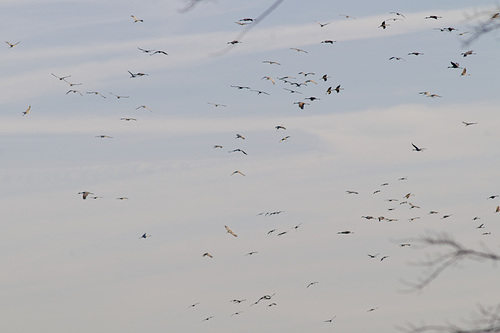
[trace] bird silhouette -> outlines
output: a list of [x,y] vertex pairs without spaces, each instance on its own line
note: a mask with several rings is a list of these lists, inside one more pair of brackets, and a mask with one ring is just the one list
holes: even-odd
[[310,105],[309,103],[301,102],[295,102],[292,104],[298,104],[299,108],[304,109],[305,104],[306,105]]
[[237,234],[236,234],[226,225],[224,226],[227,232],[228,233],[234,236],[234,237],[238,237]]
[[30,113],[31,108],[31,104],[26,110],[22,112],[23,117],[24,116]]
[[82,195],[82,199],[84,200],[87,199],[88,196],[92,194],[94,194],[94,193],[86,191],[81,191],[83,192],[79,192],[77,193]]
[[241,172],[242,171],[237,170],[235,171],[231,174],[231,176],[235,174],[239,174],[243,176],[247,176]]
[[144,22],[143,19],[138,19],[133,15],[130,16],[134,19],[134,23],[140,22]]
[[9,46],[9,48],[13,48],[14,47],[20,43],[20,41],[17,42],[13,44],[7,41],[4,42],[7,43]]
[[420,148],[416,146],[416,145],[412,143],[413,148],[414,147],[413,151],[422,151],[426,149],[427,148]]
[[144,238],[144,239],[152,236],[150,235],[149,235],[145,233],[140,237],[139,238],[139,239]]

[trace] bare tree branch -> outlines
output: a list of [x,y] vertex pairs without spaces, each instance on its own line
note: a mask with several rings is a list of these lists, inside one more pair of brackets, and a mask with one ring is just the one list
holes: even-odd
[[411,282],[403,281],[403,283],[409,286],[414,290],[421,290],[429,284],[441,274],[446,269],[466,259],[482,261],[486,260],[495,262],[500,261],[500,255],[495,254],[486,249],[480,251],[466,248],[454,240],[450,236],[442,234],[444,235],[431,235],[422,237],[416,240],[426,246],[438,246],[445,247],[448,252],[443,254],[437,254],[423,262],[418,263],[416,265],[428,267],[430,272],[423,278],[416,282]]

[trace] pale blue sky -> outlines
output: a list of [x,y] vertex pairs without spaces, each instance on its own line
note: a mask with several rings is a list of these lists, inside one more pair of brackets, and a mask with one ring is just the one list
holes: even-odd
[[[375,331],[397,332],[396,325],[440,322],[467,317],[477,304],[494,304],[499,299],[492,289],[498,280],[498,268],[485,263],[466,263],[448,270],[421,293],[401,293],[403,280],[414,281],[426,273],[410,264],[435,251],[397,245],[429,232],[446,232],[470,247],[486,246],[498,253],[497,199],[485,199],[500,192],[498,178],[499,155],[498,32],[489,33],[465,48],[460,33],[473,30],[468,15],[496,9],[493,1],[354,1],[342,3],[327,1],[285,1],[227,53],[220,54],[243,28],[233,22],[246,17],[258,17],[273,1],[211,1],[181,15],[182,1],[4,1],[0,4],[2,40],[0,48],[1,79],[0,165],[2,221],[0,243],[2,325],[7,332],[133,332],[142,331],[233,332]],[[391,11],[403,13],[407,19],[391,22],[385,31],[378,27],[383,20],[396,17]],[[289,75],[293,82],[316,81],[298,89],[276,78]],[[395,218],[394,222],[372,222],[360,217],[368,215]],[[137,47],[167,51],[168,56],[143,54]],[[459,62],[470,75],[460,77],[461,69],[449,69],[450,61]],[[231,84],[251,87],[270,95],[231,88]],[[89,191],[102,198],[82,200],[79,191]],[[408,201],[422,208],[399,204],[407,193],[415,194]],[[276,293],[271,300],[249,306],[262,296]],[[343,86],[341,93],[325,94],[327,87]],[[50,75],[69,77],[72,87]],[[431,98],[418,94],[425,90],[443,97]],[[446,26],[460,29],[451,33],[435,30]],[[149,75],[131,79],[127,71]],[[463,58],[460,53],[473,49],[476,54]],[[225,224],[235,231],[237,238],[226,233]],[[443,16],[441,20],[425,20],[427,15]],[[352,230],[354,235],[337,235],[337,231]],[[269,217],[257,213],[285,211]],[[309,102],[302,111],[294,102]],[[414,152],[411,143],[428,149]],[[236,305],[229,300],[241,298],[247,301]],[[332,45],[319,43],[327,39],[339,41]],[[265,64],[265,60],[278,61],[281,66]],[[107,98],[85,93],[97,90]],[[11,49],[4,41],[21,43]],[[298,72],[315,72],[304,79]],[[423,56],[409,56],[413,51],[424,52]],[[145,21],[135,24],[131,14]],[[347,195],[346,190],[359,191],[359,195]],[[303,92],[293,95],[283,87]],[[303,98],[313,96],[321,99],[311,102]],[[353,15],[356,19],[344,19],[340,14]],[[247,176],[230,175],[237,169]],[[130,98],[117,99],[110,92]],[[145,231],[151,238],[138,239]],[[208,102],[228,105],[216,108]],[[479,123],[467,127],[461,121]],[[228,150],[243,149],[248,155]],[[393,55],[407,61],[389,60]],[[152,110],[135,109],[144,104]],[[277,132],[277,124],[288,128]],[[201,257],[209,251],[214,258]],[[235,139],[238,132],[247,139]],[[367,254],[381,254],[370,260]],[[271,76],[277,84],[263,79]],[[30,114],[21,115],[31,105]],[[122,121],[127,116],[138,121]],[[322,28],[315,21],[329,24]],[[475,229],[482,222],[486,229]]]

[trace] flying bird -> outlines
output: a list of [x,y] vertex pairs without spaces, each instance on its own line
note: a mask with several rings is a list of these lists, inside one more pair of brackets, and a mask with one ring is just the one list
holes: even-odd
[[94,137],[98,138],[113,138],[113,137],[106,135],[98,135]]
[[146,105],[142,105],[140,106],[135,108],[135,110],[137,110],[143,108],[149,110],[151,112],[153,111],[148,107]]
[[84,95],[78,90],[69,90],[65,93],[67,94],[72,93],[77,93],[81,95],[82,96]]
[[30,113],[31,108],[31,104],[26,110],[22,112],[23,117],[24,116]]
[[89,195],[94,194],[94,193],[86,191],[81,191],[83,192],[78,192],[78,194],[82,194],[82,199],[85,200]]
[[249,252],[245,254],[245,256],[249,256],[250,254],[250,256],[259,252],[255,251],[251,251],[253,252]]
[[325,23],[321,23],[317,21],[314,21],[322,28],[327,25],[331,23],[332,22]]
[[71,77],[71,75],[69,75],[61,77],[54,75],[56,74],[51,73],[51,75],[57,78],[62,81],[62,80],[66,80],[64,79]]
[[393,56],[388,59],[390,60],[398,60],[396,61],[402,60],[406,62],[406,60],[400,57],[397,57]]
[[90,92],[86,92],[86,94],[93,94],[101,96],[102,98],[106,98],[105,96],[96,91],[92,91]]
[[338,234],[353,234],[354,232],[346,230],[347,231],[342,231],[336,233]]
[[323,321],[326,322],[330,322],[330,323],[337,317],[335,316],[330,319]]
[[244,176],[246,175],[241,172],[242,171],[237,170],[235,171],[231,174],[231,176],[235,174],[239,174],[243,176]]
[[218,106],[222,107],[226,107],[227,105],[220,104],[216,103],[209,102],[207,103],[215,106],[216,107],[220,107]]
[[123,96],[117,95],[113,93],[110,92],[110,94],[114,96],[118,99],[125,98],[129,98],[129,96]]
[[206,257],[213,258],[213,255],[208,252],[205,252],[202,256],[202,257]]
[[226,225],[224,226],[227,231],[227,233],[228,233],[234,236],[234,237],[238,237],[237,234],[236,234]]
[[134,19],[134,23],[140,22],[144,22],[143,19],[138,19],[133,15],[130,16]]
[[261,79],[265,79],[272,82],[274,86],[275,82],[274,79],[268,76],[265,76]]
[[338,41],[329,40],[325,40],[320,43],[327,44],[332,44]]
[[308,52],[302,49],[296,48],[289,48],[292,50],[296,50],[298,52],[308,53]]
[[404,18],[406,18],[404,15],[398,12],[390,12],[391,14],[395,14]]
[[433,19],[438,20],[436,19],[443,18],[441,16],[431,15],[424,18],[427,19]]
[[9,48],[13,48],[14,47],[20,43],[20,41],[18,41],[18,42],[13,44],[7,41],[4,42],[7,43],[9,46]]
[[464,76],[469,75],[471,74],[467,74],[466,68],[464,67],[462,71],[461,76]]
[[147,235],[145,232],[140,238],[139,236],[139,239],[144,238],[144,239],[150,237],[151,237],[151,235]]
[[234,139],[241,139],[245,140],[245,137],[239,134],[236,134],[236,138]]
[[422,151],[426,149],[427,148],[420,148],[416,146],[416,145],[412,143],[413,148],[414,147],[413,151]]
[[276,128],[274,129],[278,130],[283,129],[281,130],[286,130],[286,128],[282,125],[278,125],[274,127]]
[[245,155],[247,155],[247,153],[241,149],[237,148],[239,149],[235,149],[228,152],[230,153],[235,152],[240,152],[244,154]]
[[458,65],[460,64],[457,62],[450,61],[451,65],[452,66],[448,66],[448,68],[462,68]]
[[466,127],[472,125],[479,124],[476,122],[468,122],[462,121],[462,122],[465,126]]
[[414,56],[425,55],[423,53],[419,52],[411,52],[407,54],[410,55],[416,55]]
[[295,102],[292,104],[298,104],[299,108],[304,109],[305,104],[306,105],[310,105],[309,103],[301,102]]
[[292,136],[285,136],[287,137],[283,137],[279,142],[285,141],[291,137]]
[[278,65],[282,65],[280,63],[273,61],[269,61],[265,60],[267,61],[261,61],[264,63],[273,64]]
[[129,121],[137,121],[137,119],[135,118],[120,118],[120,120]]
[[460,54],[464,57],[466,57],[470,55],[475,55],[475,53],[473,53],[473,50],[468,50],[470,51],[467,51],[463,53]]

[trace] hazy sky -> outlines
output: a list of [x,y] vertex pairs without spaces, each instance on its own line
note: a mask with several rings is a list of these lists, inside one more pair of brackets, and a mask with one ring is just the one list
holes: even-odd
[[[322,1],[285,1],[233,46],[229,45],[244,27],[234,23],[259,16],[273,1],[204,1],[184,14],[185,1],[4,0],[0,5],[2,39],[17,46],[0,45],[1,70],[0,129],[1,224],[0,243],[2,328],[6,332],[232,332],[397,332],[400,325],[463,320],[480,304],[497,304],[498,266],[468,261],[447,270],[421,292],[407,292],[404,281],[414,282],[427,275],[424,268],[411,265],[442,249],[420,248],[413,239],[431,233],[447,233],[462,244],[499,253],[498,198],[486,199],[500,193],[498,175],[500,156],[499,34],[493,31],[465,46],[479,20],[486,21],[496,8],[494,1]],[[362,216],[383,216],[394,221],[366,220]],[[169,55],[145,53],[138,49],[165,51]],[[468,70],[447,68],[452,60]],[[81,191],[94,193],[83,201]],[[341,84],[342,91],[325,93]],[[132,78],[128,72],[149,74]],[[239,236],[226,233],[225,224]],[[263,295],[274,296],[254,304]],[[412,143],[426,150],[413,151]],[[302,110],[295,102],[308,102]],[[424,18],[431,15],[441,16],[438,20]],[[439,31],[453,26],[457,31]],[[420,92],[442,96],[432,98]]]

